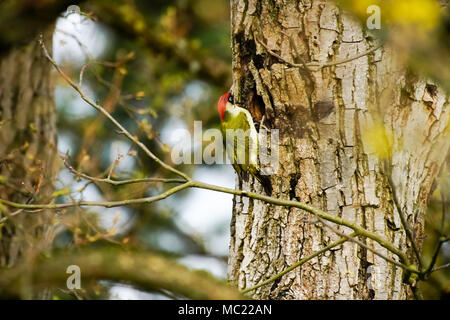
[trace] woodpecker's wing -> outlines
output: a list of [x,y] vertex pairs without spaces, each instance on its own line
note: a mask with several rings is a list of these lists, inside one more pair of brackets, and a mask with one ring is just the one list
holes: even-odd
[[224,143],[228,156],[233,163],[232,164],[238,175],[243,179],[248,179],[244,176],[249,173],[257,179],[262,185],[269,196],[272,192],[272,187],[269,177],[260,175],[260,171],[258,162],[258,134],[255,127],[250,113],[246,109],[234,106],[229,108],[228,108],[222,123],[222,132],[224,140]]
[[[237,107],[235,112],[227,113],[222,124],[222,131],[228,156],[234,165],[238,165],[244,171],[248,171],[249,162],[257,166],[256,160],[257,154],[257,136],[252,128],[250,121],[252,121],[251,117],[247,110]],[[252,155],[253,152],[256,155]],[[243,110],[248,112],[241,111]]]

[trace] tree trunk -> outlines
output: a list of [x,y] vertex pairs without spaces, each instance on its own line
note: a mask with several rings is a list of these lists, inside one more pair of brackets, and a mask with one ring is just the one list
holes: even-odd
[[[411,248],[394,205],[393,190],[397,196],[400,208],[413,230],[415,241],[421,246],[427,202],[433,183],[449,150],[448,128],[450,103],[447,96],[437,85],[409,74],[396,52],[387,46],[348,62],[310,71],[293,66],[289,63],[341,61],[365,52],[377,44],[360,23],[328,1],[314,0],[304,1],[232,0],[233,91],[236,103],[248,107],[257,123],[264,114],[266,127],[279,129],[279,170],[271,178],[274,197],[297,200],[357,224],[384,237],[405,252],[414,261]],[[253,286],[277,274],[296,262],[340,238],[332,230],[316,225],[314,216],[302,210],[268,205],[247,198],[234,197],[228,277],[241,289]],[[253,298],[264,299],[405,299],[413,297],[410,285],[403,283],[401,269],[351,241],[317,257],[279,279],[252,292]],[[373,241],[360,237],[366,245],[395,260],[395,256]],[[263,191],[251,181],[237,181],[239,189]],[[336,226],[342,233],[348,233],[348,228]],[[392,171],[392,189],[388,177]],[[379,140],[387,144],[376,145]]]
[[[48,202],[53,191],[53,180],[57,171],[56,160],[58,156],[56,145],[56,121],[53,95],[55,90],[50,77],[51,65],[44,56],[36,38],[27,46],[14,49],[0,60],[0,198],[20,203],[44,203]],[[0,221],[4,222],[0,227],[0,266],[12,267],[22,260],[29,258],[48,246],[53,237],[51,220],[53,216],[52,211],[41,211],[33,213],[22,211],[8,211],[3,205],[0,209]],[[45,40],[47,46],[51,48],[52,30],[46,33]]]

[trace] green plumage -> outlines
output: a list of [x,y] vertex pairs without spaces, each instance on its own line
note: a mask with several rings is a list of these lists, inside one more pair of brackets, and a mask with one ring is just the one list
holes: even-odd
[[[240,111],[241,108],[232,106],[236,109],[231,112],[227,110],[223,119],[221,128],[224,141],[224,145],[227,151],[229,157],[235,170],[241,179],[248,180],[248,173],[255,177],[263,186],[267,194],[271,195],[271,183],[269,177],[261,175],[258,160],[258,134],[255,127],[254,128],[249,121],[250,114],[247,115],[245,111]],[[233,130],[236,134],[231,134],[227,140],[227,130]],[[238,132],[235,130],[242,130],[241,133],[247,133],[247,134],[239,136]]]

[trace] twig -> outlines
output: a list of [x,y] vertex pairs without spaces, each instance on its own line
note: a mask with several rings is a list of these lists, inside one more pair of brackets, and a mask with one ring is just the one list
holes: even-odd
[[377,242],[382,246],[399,257],[402,262],[409,266],[408,259],[405,254],[388,241],[380,236],[361,227],[336,216],[331,215],[319,209],[313,208],[305,204],[296,201],[279,199],[252,192],[245,191],[226,188],[205,183],[193,180],[189,181],[170,189],[159,195],[151,197],[105,202],[80,201],[75,203],[53,204],[21,204],[1,199],[0,202],[11,207],[26,209],[58,209],[81,206],[100,206],[108,208],[133,204],[139,204],[150,203],[164,199],[177,192],[189,188],[197,188],[232,194],[251,198],[275,205],[298,208],[311,213],[322,219],[350,228],[360,235],[371,239]]
[[440,237],[438,241],[438,243],[435,250],[430,263],[428,267],[423,273],[423,275],[425,279],[429,277],[429,275],[433,272],[437,270],[435,269],[433,269],[437,261],[438,256],[440,252],[442,245],[443,244],[448,241],[449,241],[449,239],[445,237]]
[[159,177],[151,178],[128,179],[126,180],[114,180],[110,178],[98,178],[90,176],[78,171],[71,166],[67,161],[67,157],[62,157],[63,162],[67,169],[75,175],[86,179],[95,182],[106,183],[118,186],[121,185],[140,183],[153,183],[157,182],[164,183],[183,183],[187,181],[180,179],[175,179],[157,178]]
[[383,247],[398,256],[405,265],[409,265],[409,260],[405,254],[386,239],[357,225],[336,216],[331,215],[319,209],[313,208],[303,203],[290,200],[285,200],[271,197],[252,192],[247,191],[230,189],[196,181],[193,180],[191,184],[192,187],[222,192],[251,198],[263,201],[275,205],[298,208],[313,214],[317,217],[334,223],[340,225],[345,226],[351,229],[359,235],[369,238],[379,243]]
[[3,185],[27,197],[34,197],[34,196],[33,192],[16,187],[15,185],[9,182],[5,179],[2,177],[0,177],[0,185]]
[[[313,214],[319,218],[347,227],[358,233],[358,235],[366,237],[375,241],[388,250],[398,256],[400,260],[404,265],[409,266],[409,261],[407,256],[390,242],[382,237],[357,225],[336,216],[331,215],[319,209],[313,208],[300,202],[275,198],[248,191],[238,190],[217,186],[193,180],[189,180],[183,184],[170,189],[159,195],[151,197],[133,199],[118,201],[103,202],[81,201],[75,203],[53,204],[21,204],[6,200],[0,199],[0,203],[16,208],[29,209],[58,209],[81,206],[100,206],[108,208],[133,204],[146,204],[161,200],[182,190],[189,188],[197,188],[231,194],[250,198],[263,201],[270,204],[281,206],[298,208]],[[406,270],[416,273],[420,272],[407,267]]]
[[21,204],[6,200],[0,198],[0,203],[16,208],[25,209],[59,209],[82,206],[94,206],[110,208],[115,207],[128,205],[135,204],[147,204],[155,202],[164,199],[173,194],[189,187],[192,185],[192,180],[178,186],[172,188],[156,196],[142,198],[122,200],[120,201],[101,201],[97,202],[91,201],[80,201],[71,203],[53,204]]
[[395,206],[399,215],[402,226],[405,231],[407,237],[412,247],[419,265],[419,269],[421,270],[423,265],[421,256],[419,250],[412,234],[412,232],[406,219],[401,208],[400,203],[398,199],[396,189],[392,177],[392,172],[390,164],[385,160],[385,166],[388,171],[387,174],[388,182],[392,191],[392,195]]
[[[445,186],[445,182],[442,181],[441,184],[441,196],[442,210],[442,214],[440,224],[440,230],[441,236],[444,232],[445,222],[445,220],[447,209],[447,202],[445,191],[446,193]],[[444,170],[446,167],[446,163],[444,163]]]
[[[242,290],[241,293],[244,294],[257,289],[274,281],[280,278],[286,274],[293,270],[323,253],[327,251],[344,243],[348,240],[346,237],[342,237],[342,238],[335,242],[325,247],[302,259],[296,263],[292,265],[276,275],[256,285],[246,289]],[[354,236],[358,233],[352,233],[351,236]]]
[[84,73],[87,68],[89,63],[85,63],[81,68],[79,76],[79,81],[78,85],[81,89],[82,86],[83,78]]
[[330,62],[321,64],[319,63],[320,67],[319,65],[320,68],[326,67],[333,66],[349,62],[355,60],[372,53],[374,52],[383,46],[384,45],[380,44],[368,50],[349,58],[340,60],[335,62]]
[[[332,62],[333,61],[323,63],[319,62],[296,63],[290,62],[283,58],[279,55],[274,52],[270,49],[268,47],[263,41],[255,37],[255,40],[263,46],[269,54],[284,62],[284,63],[296,68],[301,68],[305,69],[309,71],[316,71],[323,68],[337,65],[349,62],[355,60],[372,53],[382,47],[382,44],[376,46],[362,53],[356,55],[350,58]],[[313,68],[318,68],[315,70],[311,69]]]
[[20,210],[17,210],[0,219],[0,224],[4,223],[7,220],[23,211],[23,209],[18,209]]
[[311,71],[305,63],[299,64],[288,61],[283,58],[279,55],[274,52],[270,49],[268,47],[264,42],[255,37],[255,40],[263,46],[269,54],[277,58],[286,64],[292,66],[290,67],[300,68],[307,69],[305,70]]
[[51,57],[48,52],[46,48],[43,40],[43,36],[41,34],[39,41],[45,55],[58,72],[68,83],[72,87],[76,90],[82,99],[101,113],[106,117],[117,127],[118,127],[123,134],[134,143],[142,150],[152,159],[161,166],[167,170],[183,178],[187,181],[191,180],[187,175],[180,171],[172,167],[161,160],[155,155],[141,142],[135,137],[126,129],[114,118],[100,105],[94,102],[86,96],[79,86],[73,82],[71,78],[65,74],[55,61]]
[[[434,269],[435,264],[436,264],[439,253],[443,244],[448,241],[450,240],[450,237],[443,236],[445,224],[446,210],[446,201],[445,192],[444,188],[445,182],[443,182],[439,185],[441,185],[441,190],[442,214],[440,224],[440,228],[439,232],[441,236],[440,237],[429,266],[425,272],[424,273],[425,278],[426,278],[433,272],[444,268],[450,264],[445,265]],[[445,162],[444,164],[444,171],[445,169]]]
[[434,272],[450,267],[450,263],[448,263],[443,265],[442,265],[433,269],[432,272]]
[[318,217],[322,224],[331,230],[338,235],[346,238],[350,241],[355,243],[364,248],[372,252],[387,261],[407,271],[414,273],[419,274],[419,271],[414,268],[411,268],[411,267],[400,262],[398,262],[381,253],[370,247],[361,241],[355,238],[350,235],[347,235],[341,232]]

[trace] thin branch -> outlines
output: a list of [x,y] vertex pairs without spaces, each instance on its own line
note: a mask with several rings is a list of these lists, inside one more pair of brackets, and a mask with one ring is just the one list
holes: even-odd
[[7,181],[4,177],[0,176],[0,185],[3,185],[27,197],[34,197],[34,193],[27,190],[24,190],[15,186],[15,185]]
[[119,201],[101,201],[97,202],[91,201],[81,201],[69,203],[55,204],[21,204],[6,200],[0,198],[0,202],[8,206],[27,210],[38,209],[61,209],[73,207],[86,206],[94,206],[110,208],[115,207],[128,205],[135,204],[147,204],[155,202],[166,198],[174,194],[191,186],[193,181],[188,181],[183,184],[179,185],[168,190],[158,195],[150,197],[123,200]]
[[443,265],[442,265],[433,269],[432,272],[434,272],[450,267],[450,263],[448,263]]
[[114,162],[110,167],[107,175],[107,179],[110,180],[111,176],[113,173],[115,169],[118,165],[119,164],[121,159],[122,159],[123,155],[119,153],[116,158]]
[[4,223],[7,220],[23,211],[23,209],[18,209],[20,210],[17,210],[9,214],[6,214],[6,216],[0,219],[0,224]]
[[359,226],[336,216],[331,215],[319,209],[313,208],[303,203],[290,200],[285,200],[271,197],[252,192],[240,190],[230,189],[192,180],[191,187],[192,187],[210,190],[232,194],[246,197],[263,201],[270,204],[281,206],[292,207],[301,209],[313,214],[320,218],[349,228],[360,235],[371,239],[379,243],[383,247],[398,256],[405,265],[409,265],[409,261],[406,255],[402,251],[397,248],[390,242],[382,237]]
[[428,267],[423,273],[425,279],[433,272],[437,270],[435,269],[433,269],[437,261],[438,256],[440,252],[442,246],[445,242],[449,241],[449,238],[447,237],[440,237],[437,244],[436,248],[432,257],[432,259]]
[[[450,264],[444,265],[438,268],[434,268],[435,265],[442,246],[446,242],[450,240],[450,238],[443,235],[445,227],[446,207],[446,199],[444,185],[445,187],[445,182],[442,181],[440,184],[441,186],[441,192],[442,212],[440,224],[440,228],[439,232],[441,236],[440,237],[429,266],[424,273],[424,277],[427,278],[433,272],[445,268],[450,265]],[[444,162],[444,172],[446,167]]]
[[98,64],[107,67],[113,68],[117,68],[121,66],[130,60],[134,58],[135,54],[134,51],[129,52],[127,55],[120,59],[112,62],[110,61],[99,60],[95,59],[89,51],[89,48],[74,34],[58,28],[55,31],[63,34],[73,39],[78,45],[85,55],[88,61],[85,65],[93,63],[94,64]]
[[84,54],[89,62],[95,60],[89,51],[89,49],[75,34],[71,33],[59,28],[56,28],[55,31],[73,39],[78,45],[80,49]]
[[[442,213],[440,224],[440,230],[441,236],[444,232],[445,226],[445,221],[447,209],[447,201],[445,191],[446,193],[445,186],[445,182],[441,181],[441,193]],[[444,161],[444,169],[446,169],[446,164]]]
[[[101,231],[90,221],[89,220],[85,213],[83,209],[79,209],[81,210],[76,210],[76,215],[79,220],[82,219],[88,227],[92,229],[92,230],[96,235],[92,236],[93,238],[97,237],[99,239],[103,239],[114,244],[122,246],[123,244],[119,241],[116,240],[112,238],[113,234],[105,233]],[[88,230],[86,233],[86,238],[92,237],[88,234]],[[69,196],[70,198],[74,203],[75,199],[70,195]]]
[[263,46],[269,54],[275,57],[283,62],[288,65],[292,67],[305,69],[309,71],[316,71],[325,67],[328,67],[350,62],[372,53],[377,50],[383,46],[382,44],[376,46],[366,51],[349,58],[341,60],[321,63],[322,62],[317,62],[295,63],[288,61],[276,53],[271,50],[263,41],[255,37],[255,40]]
[[79,80],[78,85],[81,89],[82,86],[83,78],[84,73],[87,68],[89,63],[85,63],[81,68],[79,75]]
[[146,204],[161,200],[182,190],[189,188],[197,188],[209,190],[241,196],[263,201],[270,204],[281,206],[292,207],[301,209],[313,214],[320,218],[349,228],[360,235],[371,239],[375,241],[385,248],[399,257],[404,264],[409,265],[409,261],[406,255],[387,240],[382,237],[359,226],[336,216],[331,215],[319,209],[313,208],[305,204],[296,201],[279,199],[252,192],[227,188],[213,185],[193,180],[170,189],[159,195],[151,197],[124,200],[120,201],[106,201],[102,202],[84,201],[80,201],[75,203],[53,204],[21,204],[2,199],[0,199],[0,203],[16,208],[27,209],[58,209],[81,206],[100,206],[108,208],[133,204]]
[[[289,200],[285,200],[263,195],[253,192],[232,189],[213,185],[193,180],[191,180],[180,185],[170,189],[163,193],[156,196],[143,198],[131,199],[119,201],[106,201],[102,202],[84,201],[80,201],[75,203],[53,204],[20,204],[6,200],[0,199],[0,203],[16,208],[27,209],[58,209],[81,206],[100,206],[109,208],[133,204],[147,204],[164,199],[182,190],[189,188],[197,188],[231,194],[250,198],[263,201],[270,204],[281,206],[298,208],[313,214],[319,218],[347,227],[358,233],[358,235],[366,237],[375,241],[388,250],[398,256],[400,260],[404,265],[409,266],[409,261],[407,256],[390,242],[377,234],[367,230],[362,227],[345,220],[337,216],[331,215],[319,209],[313,208],[300,202]],[[417,273],[419,271],[410,270],[408,266],[407,270]]]
[[[381,257],[387,261],[392,263],[397,266],[409,271],[417,273],[417,270],[413,269],[386,256],[369,247],[360,241],[355,239],[353,235],[347,235],[343,234],[323,221],[323,219],[317,216],[320,221],[327,227],[340,236],[346,239],[356,243],[377,255]],[[64,159],[64,163],[69,169],[73,174],[79,175],[87,179],[91,179],[95,181],[105,182],[112,183],[107,180],[111,179],[101,179],[90,177],[76,171],[71,166],[67,164],[65,157]],[[281,273],[280,272],[280,277],[290,271],[294,269],[310,259],[316,256],[312,256],[309,258],[304,258],[308,260],[301,262],[292,266]],[[139,182],[136,180],[146,180],[144,179],[137,179],[135,180],[128,180],[133,183]],[[260,286],[264,285],[270,282],[272,282],[266,279],[266,283],[262,283]],[[113,181],[113,184],[117,184],[117,182],[125,182],[126,180],[122,181]],[[181,183],[185,181],[176,180],[175,181]],[[173,179],[161,179],[166,181],[169,180],[175,180]],[[278,279],[276,275],[272,281]],[[323,253],[319,250],[317,254]],[[333,247],[339,244],[332,244]],[[193,181],[194,184],[200,182]],[[152,179],[151,177],[147,179]],[[253,291],[256,287],[252,289]],[[247,291],[242,292],[246,293]]]
[[66,157],[63,157],[63,162],[67,169],[75,175],[94,182],[106,183],[117,186],[122,185],[141,183],[183,183],[187,181],[180,179],[169,179],[156,177],[152,178],[126,179],[128,180],[114,180],[110,178],[98,178],[90,176],[78,171],[69,164]]
[[80,87],[72,81],[72,79],[62,71],[62,70],[49,54],[44,44],[42,34],[39,41],[46,57],[51,63],[62,77],[66,80],[68,84],[76,90],[82,99],[101,113],[112,122],[115,126],[119,128],[120,132],[133,142],[153,160],[165,169],[183,178],[187,181],[191,180],[187,175],[180,171],[172,167],[161,160],[155,155],[141,142],[126,129],[114,118],[100,105],[94,102],[86,96]]
[[[341,64],[353,61],[362,57],[370,54],[374,52],[383,46],[384,45],[380,44],[368,50],[349,58],[336,61],[337,62],[329,62],[321,64],[322,63],[318,63],[319,67],[320,68],[338,65]],[[311,65],[314,65],[315,63],[316,62],[312,62]]]
[[388,171],[387,174],[388,182],[392,191],[392,195],[395,206],[399,215],[402,226],[405,231],[407,237],[412,247],[419,265],[419,269],[421,270],[423,265],[421,256],[417,245],[415,241],[410,227],[405,217],[399,201],[394,183],[392,177],[392,172],[390,164],[385,160],[385,165]]
[[[280,278],[286,274],[299,267],[305,263],[333,248],[338,246],[344,243],[348,240],[346,237],[342,237],[342,238],[335,242],[325,247],[302,259],[296,263],[292,265],[276,275],[256,285],[246,289],[242,290],[241,293],[244,294],[250,292],[270,283]],[[354,236],[358,233],[352,233],[351,236]]]
[[277,54],[270,49],[268,47],[264,42],[255,37],[255,40],[263,46],[269,54],[275,57],[286,64],[292,67],[297,68],[301,68],[311,71],[306,64],[306,63],[299,64],[288,61]]
[[381,253],[370,247],[361,241],[355,238],[350,235],[347,235],[341,232],[318,217],[322,224],[331,230],[338,235],[342,237],[344,237],[348,240],[355,243],[371,252],[385,260],[407,271],[414,273],[419,274],[419,271],[414,268],[411,267],[400,262],[398,262]]

